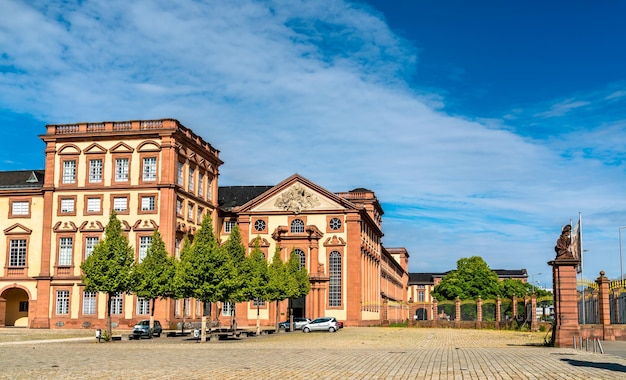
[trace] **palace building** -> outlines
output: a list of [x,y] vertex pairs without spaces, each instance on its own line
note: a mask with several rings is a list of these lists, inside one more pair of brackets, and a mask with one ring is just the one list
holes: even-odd
[[[81,279],[80,265],[103,236],[105,226],[112,211],[116,212],[139,262],[146,254],[154,230],[158,229],[171,255],[178,256],[184,236],[192,238],[205,214],[211,215],[217,236],[225,243],[234,224],[240,227],[244,245],[251,250],[257,237],[268,260],[278,246],[285,261],[293,250],[310,275],[311,292],[301,299],[281,302],[278,306],[281,317],[287,319],[289,306],[295,315],[308,317],[333,316],[347,325],[374,325],[407,319],[408,252],[402,248],[385,248],[382,244],[382,209],[374,193],[366,188],[334,194],[296,173],[274,186],[240,186],[218,187],[220,152],[175,119],[48,125],[45,133],[39,137],[46,143],[44,170],[0,172],[0,212],[7,217],[0,219],[0,226],[5,242],[0,249],[0,326],[21,326],[35,328],[84,328],[101,327],[105,325],[106,299],[104,294],[85,292]],[[175,300],[158,300],[154,317],[167,327],[173,327],[182,321],[200,321],[203,307],[193,299]],[[118,328],[128,328],[149,315],[149,301],[130,294],[118,294],[112,301],[112,319]],[[276,303],[249,303],[215,305],[222,319],[227,320],[236,308],[238,325],[254,324],[259,310],[262,325],[275,324]]]

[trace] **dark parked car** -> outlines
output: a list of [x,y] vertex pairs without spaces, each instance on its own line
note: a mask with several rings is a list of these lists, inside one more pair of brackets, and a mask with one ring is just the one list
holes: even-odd
[[[294,330],[298,330],[303,328],[302,327],[306,324],[310,322],[310,319],[302,317],[295,317],[293,318],[294,324]],[[279,323],[279,329],[287,331],[289,331],[290,324],[289,320]]]
[[[140,320],[134,327],[132,332],[129,336],[129,339],[140,339],[143,337],[149,337],[149,320]],[[155,337],[159,337],[162,332],[162,327],[159,320],[154,320],[153,335]]]
[[337,320],[333,317],[322,317],[314,320],[308,323],[302,327],[303,332],[308,333],[312,331],[323,331],[336,332],[339,328],[337,325]]

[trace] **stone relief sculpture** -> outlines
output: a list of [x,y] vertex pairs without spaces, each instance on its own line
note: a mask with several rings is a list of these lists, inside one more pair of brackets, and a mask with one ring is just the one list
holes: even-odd
[[295,184],[280,195],[275,202],[274,206],[287,211],[291,211],[297,214],[304,209],[309,209],[317,206],[321,204],[317,196],[310,192],[303,186],[299,184]]
[[556,260],[563,259],[572,259],[574,258],[570,250],[571,234],[571,225],[565,225],[562,230],[562,232],[556,243],[555,249],[556,255]]

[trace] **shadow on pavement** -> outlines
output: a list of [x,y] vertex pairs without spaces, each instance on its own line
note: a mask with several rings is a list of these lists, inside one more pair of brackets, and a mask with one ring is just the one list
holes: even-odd
[[573,359],[565,358],[561,360],[570,364],[571,365],[581,367],[589,367],[602,369],[609,370],[617,372],[626,372],[626,366],[620,364],[612,363],[592,362]]

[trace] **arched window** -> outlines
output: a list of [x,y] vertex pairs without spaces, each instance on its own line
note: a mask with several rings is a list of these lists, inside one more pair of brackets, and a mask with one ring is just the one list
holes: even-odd
[[299,255],[300,268],[305,268],[306,262],[305,252],[300,249],[295,249],[293,253]]
[[329,259],[329,306],[341,306],[342,292],[342,263],[341,254],[336,251],[331,251]]
[[290,232],[293,233],[303,233],[304,231],[304,222],[300,219],[294,219],[291,224]]

